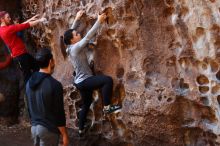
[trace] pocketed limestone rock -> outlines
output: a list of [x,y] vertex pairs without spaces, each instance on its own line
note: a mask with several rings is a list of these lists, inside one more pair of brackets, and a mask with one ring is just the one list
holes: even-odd
[[36,0],[23,0],[23,13],[26,18],[37,13],[43,14],[44,11],[49,21],[44,24],[30,30],[36,46],[50,46],[53,51],[56,63],[56,67],[54,75],[62,82],[65,87],[65,104],[67,111],[68,125],[73,128],[77,129],[77,114],[80,109],[80,98],[75,89],[69,87],[72,82],[72,75],[73,69],[69,60],[63,58],[60,48],[60,38],[73,21],[77,11],[80,9],[84,9],[86,13],[82,18],[79,30],[84,36],[94,23],[98,14],[105,9],[108,17],[106,22],[99,30],[96,35],[98,45],[95,50],[94,61],[96,74],[106,74],[112,76],[114,80],[114,95],[113,101],[122,105],[122,111],[119,115],[115,115],[108,117],[103,117],[102,112],[102,99],[100,93],[94,93],[94,102],[88,117],[92,122],[91,131],[89,135],[91,143],[85,143],[89,145],[98,145],[94,135],[104,138],[99,144],[103,144],[103,141],[110,145],[122,144],[123,146],[128,145],[161,145],[165,146],[176,145],[219,145],[220,124],[219,105],[219,87],[220,73],[219,69],[220,25],[219,12],[220,2],[216,0],[133,0],[84,0],[80,1],[72,0],[46,0],[42,1]]

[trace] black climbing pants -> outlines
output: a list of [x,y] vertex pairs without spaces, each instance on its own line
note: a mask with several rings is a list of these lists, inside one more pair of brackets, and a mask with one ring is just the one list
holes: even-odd
[[86,118],[87,115],[91,104],[93,99],[92,97],[93,91],[97,89],[101,89],[101,91],[104,101],[104,105],[106,106],[110,104],[111,100],[112,93],[113,87],[113,81],[111,77],[103,75],[95,75],[97,76],[92,76],[77,84],[75,84],[77,88],[78,89],[79,89],[83,102],[82,109],[79,114],[79,128],[80,130],[84,129],[84,126]]
[[36,61],[30,54],[26,53],[24,54],[23,54],[19,56],[14,58],[15,62],[17,63],[23,74],[24,80],[25,85],[31,76],[33,72],[39,71],[39,66],[38,66]]

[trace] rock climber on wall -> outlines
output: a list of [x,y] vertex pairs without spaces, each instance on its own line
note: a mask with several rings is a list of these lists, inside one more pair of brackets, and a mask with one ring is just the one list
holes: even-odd
[[11,18],[8,12],[4,11],[1,11],[0,14],[0,21],[1,25],[0,30],[0,36],[6,45],[9,49],[11,53],[12,58],[17,62],[20,68],[23,73],[25,83],[27,82],[32,73],[39,70],[39,68],[34,58],[28,53],[26,48],[22,40],[18,35],[17,37],[17,32],[19,32],[26,29],[30,27],[32,27],[47,20],[43,17],[37,20],[38,15],[33,16],[32,18],[21,24],[12,24],[11,22]]
[[79,11],[76,16],[75,20],[71,28],[64,33],[64,42],[67,46],[66,50],[69,57],[74,67],[75,71],[74,83],[77,88],[80,92],[83,102],[82,109],[79,114],[79,136],[83,136],[85,132],[85,127],[84,127],[89,108],[91,104],[93,99],[92,96],[93,91],[97,89],[101,89],[103,98],[104,98],[104,105],[103,112],[106,114],[119,111],[122,107],[118,105],[111,105],[111,99],[113,88],[113,81],[111,77],[104,75],[93,75],[92,71],[90,67],[87,59],[85,50],[86,46],[89,42],[94,36],[100,26],[104,23],[106,18],[106,14],[104,13],[98,16],[98,18],[96,22],[86,35],[86,36],[82,38],[79,32],[78,33],[76,29],[74,29],[77,23],[77,22],[83,14],[84,13],[83,11]]

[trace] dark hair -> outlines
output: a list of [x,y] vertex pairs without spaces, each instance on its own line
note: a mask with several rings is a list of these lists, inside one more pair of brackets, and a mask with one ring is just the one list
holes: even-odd
[[48,67],[50,61],[53,57],[52,53],[51,53],[50,49],[46,48],[42,48],[44,49],[40,49],[36,54],[36,57],[35,57],[38,64],[40,68],[44,68]]
[[66,50],[66,46],[65,45],[63,36],[60,36],[60,44],[61,52],[64,58],[65,60],[67,56]]
[[21,16],[17,14],[16,13],[13,17],[14,22],[15,21],[18,21],[19,24],[21,20]]
[[64,34],[64,42],[66,45],[70,45],[71,44],[71,40],[73,37],[73,36],[72,32],[76,30],[73,29],[71,29],[67,30]]
[[2,18],[7,14],[9,13],[6,11],[0,11],[0,20]]

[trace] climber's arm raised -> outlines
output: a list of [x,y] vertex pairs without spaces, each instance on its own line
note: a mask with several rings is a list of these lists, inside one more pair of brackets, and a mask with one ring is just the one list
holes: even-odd
[[106,18],[106,14],[104,13],[98,16],[98,20],[96,22],[86,35],[83,39],[73,45],[71,49],[71,53],[72,55],[74,54],[78,54],[89,42],[95,34],[102,23],[104,23],[104,22]]
[[22,23],[23,24],[31,22],[31,21],[35,21],[37,18],[38,17],[40,16],[38,14],[34,16]]
[[29,22],[29,23],[31,27],[32,27],[38,24],[46,21],[47,19],[44,17],[42,17],[36,20],[32,21]]
[[84,13],[84,12],[85,11],[81,10],[78,12],[77,13],[73,23],[71,27],[71,29],[76,29],[78,27],[80,18],[81,18]]

